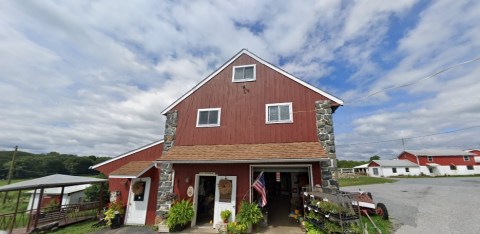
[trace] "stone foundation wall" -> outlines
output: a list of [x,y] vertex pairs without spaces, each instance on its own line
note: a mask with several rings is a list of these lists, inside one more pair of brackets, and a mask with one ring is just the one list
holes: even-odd
[[[157,201],[156,220],[163,220],[165,214],[169,211],[172,201],[164,199],[170,196],[173,192],[173,173],[172,164],[168,163],[163,163],[160,167],[160,175],[158,188]],[[162,155],[166,155],[173,146],[176,138],[176,131],[178,119],[178,111],[167,112],[166,117],[167,117],[166,122],[164,140],[163,151]]]
[[338,183],[334,175],[337,167],[335,146],[334,137],[332,109],[330,100],[324,100],[315,102],[316,116],[316,120],[317,134],[318,140],[327,154],[329,160],[323,160],[320,162],[322,181],[322,187],[333,188],[338,188]]

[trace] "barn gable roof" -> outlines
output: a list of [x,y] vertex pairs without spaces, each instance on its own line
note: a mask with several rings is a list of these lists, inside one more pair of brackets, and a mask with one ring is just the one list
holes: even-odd
[[460,150],[407,150],[403,152],[405,152],[409,153],[413,155],[420,156],[466,156],[473,156],[476,154],[468,152],[467,152]]
[[113,158],[98,164],[91,166],[90,169],[95,169],[99,167],[107,164],[112,162],[126,157],[151,147],[155,146],[164,142],[164,140],[162,139],[160,140],[159,140],[141,147],[123,154],[117,156]]
[[321,95],[340,105],[343,105],[343,101],[340,99],[324,91],[319,89],[296,77],[264,60],[252,53],[246,49],[243,49],[239,52],[219,68],[199,83],[189,91],[182,96],[170,105],[161,113],[165,115],[168,112],[174,107],[193,93],[200,88],[219,73],[227,67],[243,54],[245,54],[251,57],[257,61],[270,68],[276,71],[290,79]]

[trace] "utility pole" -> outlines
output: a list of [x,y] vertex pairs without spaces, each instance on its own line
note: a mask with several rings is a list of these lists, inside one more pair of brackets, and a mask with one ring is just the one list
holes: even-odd
[[[18,148],[18,146],[15,146],[15,149],[13,155],[12,160],[9,171],[8,176],[8,180],[7,184],[10,184],[11,182],[12,177],[15,166],[15,161],[16,155]],[[3,200],[3,204],[5,204],[8,195],[8,191],[7,193],[6,191]]]

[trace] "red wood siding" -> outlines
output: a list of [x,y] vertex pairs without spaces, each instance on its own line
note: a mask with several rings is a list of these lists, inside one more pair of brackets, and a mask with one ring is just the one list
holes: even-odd
[[464,160],[463,156],[433,156],[433,161],[429,162],[426,156],[419,156],[419,159],[420,165],[425,166],[427,162],[428,163],[435,163],[441,165],[448,166],[452,164],[457,165],[475,165],[474,158],[473,156],[467,156],[469,157],[469,161],[464,161]]
[[[146,225],[153,225],[155,222],[157,198],[158,187],[159,181],[159,169],[154,167],[146,172],[142,177],[151,177],[151,186],[149,194],[149,199],[147,208],[147,212]],[[109,191],[120,191],[120,196],[116,198],[121,201],[124,205],[128,204],[128,200],[130,184],[130,179],[109,178]]]
[[[195,175],[201,172],[214,172],[218,175],[227,176],[237,176],[237,182],[236,201],[237,213],[241,201],[249,189],[250,181],[249,183],[250,164],[197,164],[192,166],[191,164],[174,164],[173,168],[175,171],[174,192],[179,196],[179,199],[190,199],[193,201],[193,197],[189,198],[186,193],[189,186],[195,186]],[[316,184],[321,184],[320,168],[318,163],[312,163],[313,183]],[[188,177],[189,179],[189,184],[184,180]],[[247,194],[245,199],[249,200],[249,195]],[[293,167],[296,164],[292,164]]]
[[[230,65],[172,109],[178,111],[178,126],[176,132],[177,137],[174,145],[195,145],[271,143],[276,142],[312,142],[317,141],[316,119],[314,103],[318,100],[326,100],[327,98],[305,87],[262,64],[247,55],[242,55]],[[266,124],[265,105],[272,103],[283,103],[286,102],[293,102],[293,123],[285,124]],[[196,128],[197,110],[202,108],[221,108],[221,127]],[[256,82],[232,83],[232,66],[256,64]],[[245,84],[246,90],[242,89]]]
[[[113,171],[122,166],[132,161],[152,161],[152,162],[161,157],[163,150],[163,143],[162,143],[149,147],[141,151],[134,153],[131,155],[124,157],[101,166],[95,169],[101,172],[107,176]],[[151,177],[151,185],[147,210],[146,224],[151,225],[155,223],[157,196],[159,180],[159,169],[154,167],[147,171],[142,177]],[[128,199],[130,184],[130,179],[125,179],[109,178],[109,191],[120,191],[120,195],[118,199],[122,201],[124,205],[128,205]]]
[[411,154],[407,152],[403,152],[398,158],[398,159],[407,160],[408,160],[416,164],[417,164],[417,161],[416,156]]
[[369,163],[368,167],[377,167],[381,166],[377,163],[372,161],[372,162]]
[[128,163],[128,162],[135,161],[152,161],[152,162],[160,158],[162,154],[163,150],[163,143],[159,143],[161,144],[158,144],[127,156],[117,160],[111,162],[96,168],[95,170],[99,171],[105,175],[108,176],[111,172]]

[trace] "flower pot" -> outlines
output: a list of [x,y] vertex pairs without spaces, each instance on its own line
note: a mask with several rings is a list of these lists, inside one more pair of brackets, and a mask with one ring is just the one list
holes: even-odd
[[111,229],[115,229],[120,227],[121,225],[121,215],[119,214],[115,214],[115,216],[113,220],[112,219],[112,224],[110,226]]

